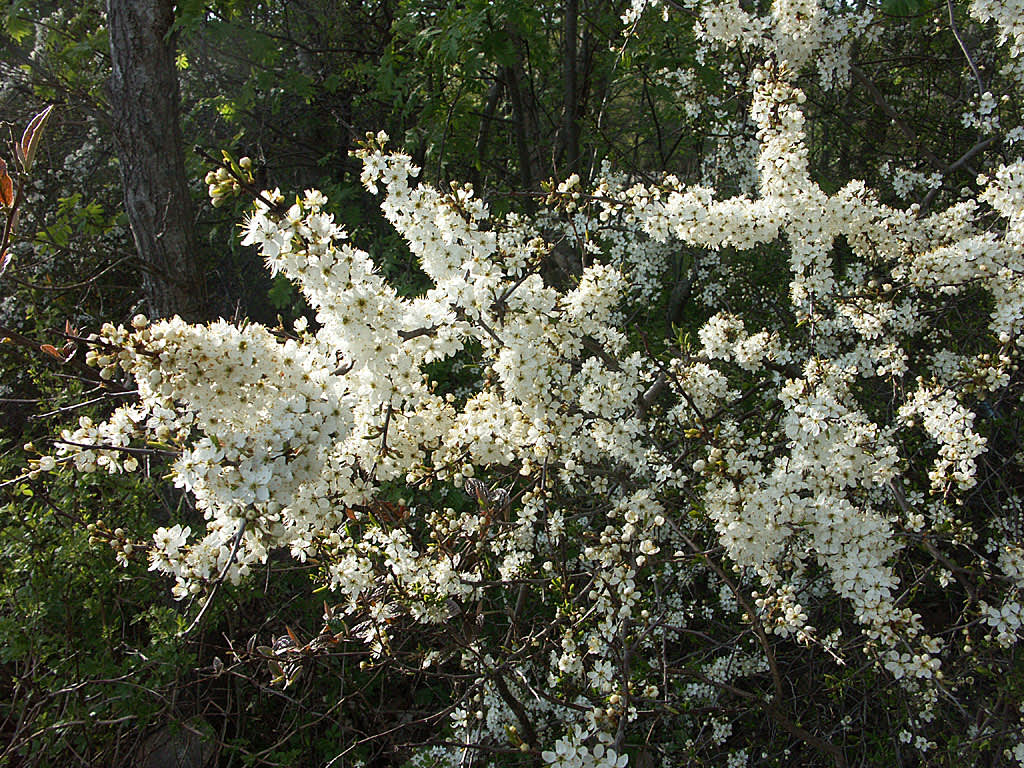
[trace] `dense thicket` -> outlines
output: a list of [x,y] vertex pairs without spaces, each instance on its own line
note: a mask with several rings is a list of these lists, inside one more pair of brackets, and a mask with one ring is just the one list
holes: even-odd
[[[549,1],[307,0],[66,4],[21,0],[4,9],[0,101],[8,131],[10,261],[0,280],[0,763],[152,765],[164,751],[188,751],[190,765],[900,765],[1022,765],[1024,574],[1019,360],[1024,319],[1023,13],[1018,0]],[[30,173],[13,151],[31,117],[55,104]],[[169,315],[231,320],[191,326]]]

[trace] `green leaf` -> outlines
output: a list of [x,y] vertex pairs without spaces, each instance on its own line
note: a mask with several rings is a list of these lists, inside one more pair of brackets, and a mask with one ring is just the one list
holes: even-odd
[[6,33],[17,43],[21,43],[33,30],[33,26],[30,19],[26,16],[22,16],[17,3],[12,3],[8,8],[7,12],[3,20],[3,27]]
[[291,306],[295,292],[293,284],[283,275],[279,275],[274,278],[273,286],[268,290],[268,298],[272,305],[278,310],[284,310]]
[[882,7],[882,11],[888,15],[899,16],[916,16],[927,10],[929,6],[929,0],[883,0]]

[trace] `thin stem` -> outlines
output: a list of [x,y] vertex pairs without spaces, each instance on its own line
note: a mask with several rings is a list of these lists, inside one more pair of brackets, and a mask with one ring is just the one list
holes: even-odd
[[951,30],[961,49],[965,56],[975,78],[979,96],[985,94],[985,88],[982,82],[979,70],[964,42],[961,36],[955,20],[954,9],[952,0],[947,0],[947,6]]
[[187,635],[192,632],[202,619],[212,603],[218,589],[225,579],[229,569],[234,562],[247,524],[247,520],[242,518],[237,532],[234,537],[232,548],[229,557],[217,579],[214,583],[208,596],[201,609],[195,618],[186,629],[178,633],[177,637],[182,637]]

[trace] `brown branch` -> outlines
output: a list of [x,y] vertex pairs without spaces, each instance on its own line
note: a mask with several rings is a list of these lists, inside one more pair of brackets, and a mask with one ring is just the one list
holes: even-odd
[[56,439],[54,444],[64,444],[89,450],[102,451],[115,451],[132,454],[145,455],[158,455],[177,456],[178,452],[154,448],[142,448],[126,446],[119,446],[103,444],[87,444],[61,439]]
[[[954,574],[957,580],[968,594],[972,601],[977,602],[978,598],[977,592],[972,584],[967,580],[966,576],[976,576],[980,575],[958,565],[952,561],[937,549],[933,543],[925,536],[921,538],[921,543],[933,558]],[[912,513],[902,488],[894,479],[888,485],[901,511],[908,516]]]
[[[851,63],[850,70],[852,75],[865,89],[873,101],[886,115],[912,145],[921,145],[917,135],[907,122],[902,119],[895,109],[891,106],[882,93],[861,68]],[[929,150],[921,146],[920,150],[926,159],[936,170],[943,171],[947,165]]]
[[418,328],[414,330],[398,330],[397,333],[400,338],[404,341],[408,341],[415,338],[431,334],[437,330],[440,326],[434,325],[434,326]]
[[766,701],[756,694],[736,687],[727,683],[715,680],[691,671],[679,668],[668,668],[669,672],[688,676],[717,687],[747,701],[757,702],[769,716],[788,732],[818,750],[832,755],[837,768],[846,768],[847,762],[844,754],[840,748],[828,740],[813,734],[789,719],[774,702]]
[[537,733],[523,705],[509,690],[502,674],[496,673],[492,678],[499,693],[515,714],[524,731],[525,741],[535,749],[539,746]]
[[[990,136],[978,141],[959,158],[952,163],[943,171],[942,175],[944,176],[965,165],[973,156],[986,149],[1001,137],[995,136]],[[939,192],[940,188],[933,188],[929,190],[921,204],[921,209],[922,213],[929,207],[934,198]]]
[[674,531],[698,557],[702,557],[723,582],[727,585],[743,608],[765,654],[774,685],[776,699],[781,700],[784,694],[781,674],[779,670],[765,630],[754,608],[736,584],[730,579],[721,566],[699,548],[673,520],[668,518],[667,522]]

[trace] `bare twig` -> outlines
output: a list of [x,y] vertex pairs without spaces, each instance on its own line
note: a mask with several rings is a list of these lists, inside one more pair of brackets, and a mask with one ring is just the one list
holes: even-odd
[[972,56],[962,38],[955,19],[954,9],[952,0],[947,0],[947,6],[949,19],[951,30],[961,49],[965,56],[974,76],[978,91],[979,97],[985,93],[985,88],[982,82],[979,70]]
[[153,448],[145,448],[126,446],[120,446],[105,444],[89,444],[76,442],[63,439],[57,439],[53,442],[57,444],[62,444],[89,450],[104,451],[114,451],[139,455],[155,455],[177,456],[177,452],[163,449]]

